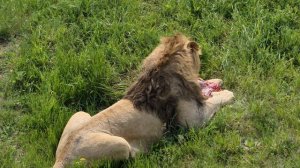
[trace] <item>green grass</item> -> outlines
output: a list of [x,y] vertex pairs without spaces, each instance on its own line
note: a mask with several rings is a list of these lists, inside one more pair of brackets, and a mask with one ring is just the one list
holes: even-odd
[[223,78],[226,88],[233,91],[236,97],[235,103],[222,109],[206,127],[201,129],[182,130],[175,134],[165,136],[150,152],[135,159],[123,162],[113,162],[105,161],[93,164],[94,166],[117,167],[121,166],[126,167],[300,167],[300,16],[300,1],[296,0],[277,1],[267,0],[250,0],[240,1],[218,0],[161,1],[157,0],[105,0],[101,1],[83,0],[44,1],[38,0],[8,1],[0,0],[0,40],[7,42],[18,38],[20,45],[3,54],[4,59],[0,59],[1,73],[5,72],[6,80],[1,82],[1,93],[6,99],[0,102],[0,167],[49,167],[53,165],[56,146],[66,122],[74,112],[81,110],[94,114],[121,98],[139,68],[141,60],[146,57],[157,44],[160,36],[170,35],[176,32],[181,32],[191,37],[201,44],[203,50],[201,76],[205,78]]

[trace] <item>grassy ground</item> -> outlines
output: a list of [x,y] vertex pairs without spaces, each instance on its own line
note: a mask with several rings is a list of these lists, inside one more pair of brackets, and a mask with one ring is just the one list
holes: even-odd
[[131,81],[131,77],[138,68],[141,60],[157,45],[160,36],[181,32],[190,36],[200,43],[203,49],[201,76],[205,78],[223,78],[226,88],[232,90],[237,98],[235,103],[222,109],[204,129],[181,130],[176,134],[166,136],[146,155],[142,155],[133,160],[122,162],[100,162],[99,165],[109,167],[281,167],[300,167],[300,7],[300,1],[296,0],[277,1],[269,0],[252,0],[238,1],[216,0],[163,1],[155,0],[105,0],[101,1],[85,0],[51,0],[47,1],[35,0],[12,1],[0,0],[0,45],[20,43],[5,52],[1,52],[1,75],[0,104],[0,167],[50,167],[54,162],[55,150],[63,128],[70,116],[75,112],[81,110],[94,114],[99,110],[108,106],[120,98]]

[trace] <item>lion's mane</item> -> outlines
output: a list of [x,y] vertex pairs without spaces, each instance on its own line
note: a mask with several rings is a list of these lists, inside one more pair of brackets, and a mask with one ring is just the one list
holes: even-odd
[[[195,100],[200,105],[202,105],[204,99],[200,94],[200,86],[192,79],[199,75],[193,69],[199,69],[198,65],[192,57],[198,52],[199,48],[194,41],[189,50],[186,48],[188,42],[189,44],[191,40],[180,34],[175,35],[175,36],[163,38],[158,46],[145,60],[143,64],[142,70],[137,80],[129,89],[125,95],[124,98],[132,101],[134,107],[142,111],[153,113],[159,117],[164,122],[169,123],[176,115],[176,108],[180,99],[190,100],[191,99]],[[198,55],[194,56],[198,58]],[[190,64],[192,60],[192,66]]]

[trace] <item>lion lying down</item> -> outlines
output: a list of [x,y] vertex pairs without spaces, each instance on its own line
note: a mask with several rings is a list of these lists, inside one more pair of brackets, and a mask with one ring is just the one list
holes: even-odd
[[[187,127],[201,127],[212,118],[215,113],[221,106],[231,102],[234,97],[233,93],[227,90],[223,90],[219,92],[213,92],[211,98],[204,98],[201,94],[201,90],[198,79],[198,73],[200,69],[200,62],[199,55],[201,51],[196,43],[181,35],[174,35],[176,36],[162,38],[160,43],[144,61],[138,80],[131,86],[126,94],[122,99],[106,109],[91,117],[88,113],[82,112],[77,112],[71,117],[63,131],[56,153],[56,157],[55,168],[64,167],[75,159],[79,158],[94,159],[126,159],[130,157],[134,157],[138,152],[146,152],[148,148],[162,137],[165,124],[178,124]],[[221,83],[223,81],[215,79],[211,82]]]

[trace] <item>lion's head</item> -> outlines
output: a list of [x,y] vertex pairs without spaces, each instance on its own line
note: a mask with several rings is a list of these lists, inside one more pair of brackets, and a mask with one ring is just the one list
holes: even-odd
[[196,101],[201,105],[204,98],[200,95],[200,87],[197,82],[198,78],[198,74],[200,67],[200,60],[199,56],[202,52],[196,42],[192,41],[185,36],[180,34],[174,36],[162,38],[160,43],[147,58],[143,61],[142,69],[138,79],[129,89],[124,98],[131,100],[134,105],[137,109],[153,113],[157,115],[163,122],[169,122],[176,114],[176,109],[179,99],[192,99]]

